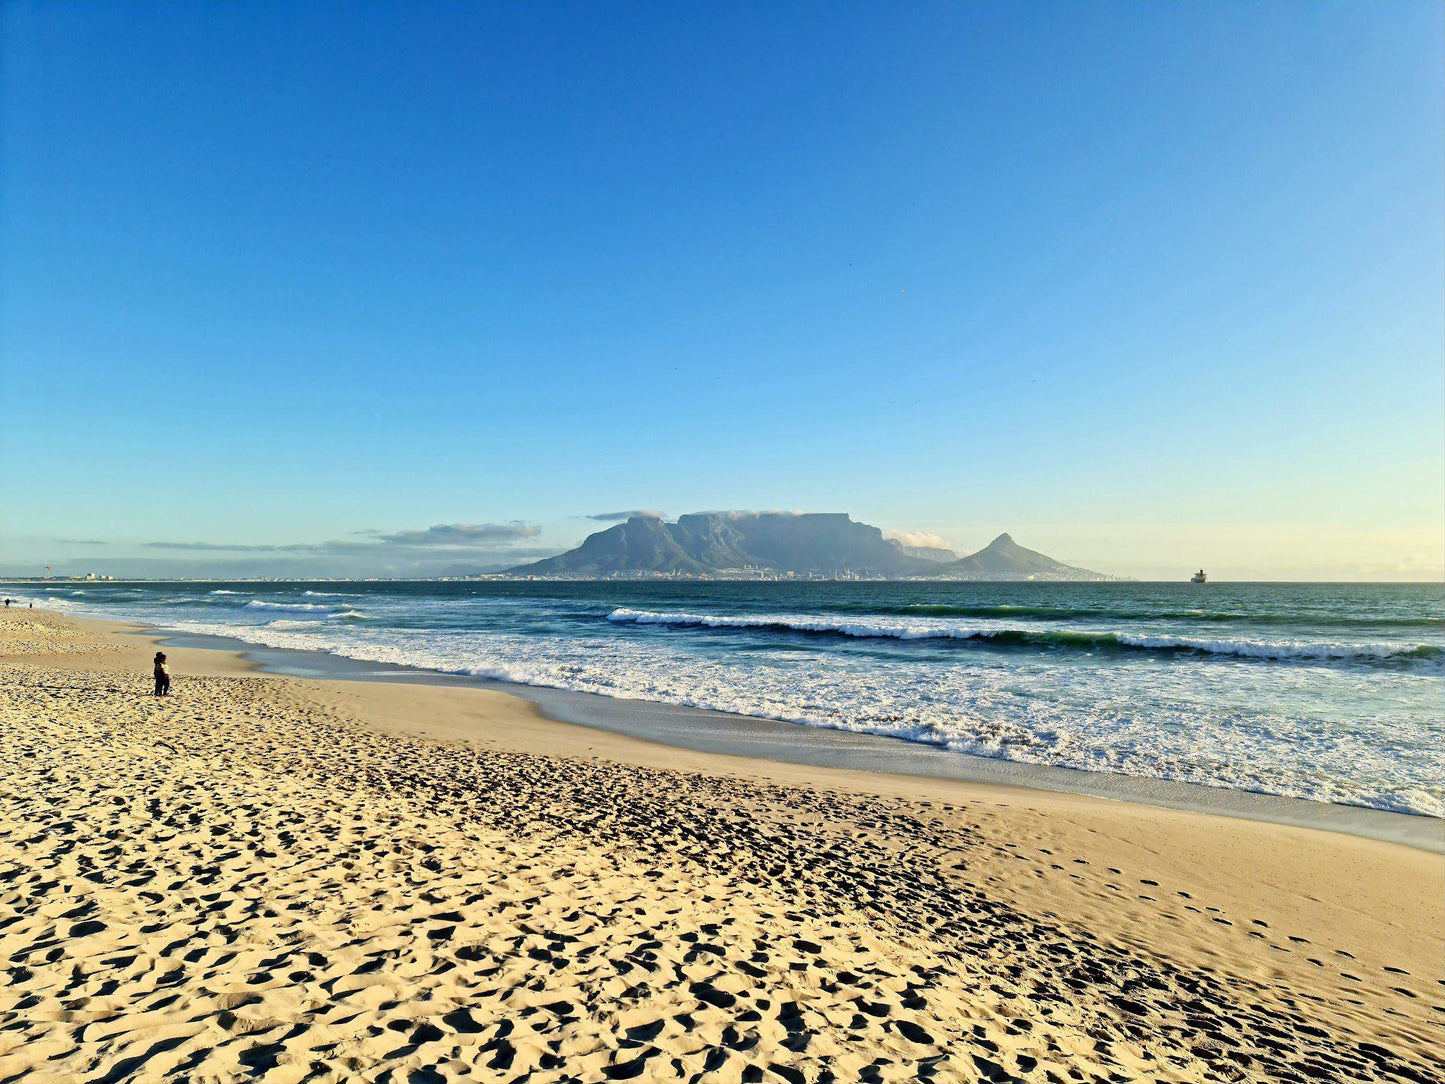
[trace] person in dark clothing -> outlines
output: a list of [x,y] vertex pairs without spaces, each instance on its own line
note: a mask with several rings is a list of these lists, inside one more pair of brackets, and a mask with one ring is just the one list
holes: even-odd
[[157,651],[154,661],[155,696],[159,697],[170,694],[170,677],[165,654]]

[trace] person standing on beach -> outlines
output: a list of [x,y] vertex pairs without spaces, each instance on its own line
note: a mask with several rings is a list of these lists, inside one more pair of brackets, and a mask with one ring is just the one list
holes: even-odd
[[168,695],[170,690],[170,677],[165,654],[161,652],[157,652],[154,659],[155,697]]

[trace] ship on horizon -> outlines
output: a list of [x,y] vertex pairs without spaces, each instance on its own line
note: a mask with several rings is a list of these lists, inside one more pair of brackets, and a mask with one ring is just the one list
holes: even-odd
[[1202,584],[1207,583],[1207,576],[1205,571],[1202,568],[1191,576],[1190,582],[1196,584]]

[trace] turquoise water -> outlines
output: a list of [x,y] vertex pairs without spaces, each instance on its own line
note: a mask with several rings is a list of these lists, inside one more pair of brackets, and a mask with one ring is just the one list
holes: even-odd
[[894,737],[989,757],[1174,780],[1441,816],[1445,687],[1445,588],[1440,585],[781,583],[325,583],[142,583],[15,585],[6,593],[71,612],[140,620],[159,627],[529,684],[693,706]]

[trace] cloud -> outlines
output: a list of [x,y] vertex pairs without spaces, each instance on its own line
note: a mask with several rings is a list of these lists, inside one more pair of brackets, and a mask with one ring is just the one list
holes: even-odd
[[143,548],[192,552],[306,554],[325,556],[352,555],[379,556],[391,553],[452,553],[460,551],[510,549],[519,541],[538,537],[541,528],[517,521],[506,524],[439,524],[426,528],[391,532],[369,531],[363,540],[330,540],[316,543],[256,544],[173,541],[152,541],[143,543]]
[[886,529],[882,532],[885,539],[893,539],[907,547],[949,549],[952,545],[941,536],[927,532],[919,531],[905,531],[890,529]]
[[369,529],[335,540],[288,543],[223,543],[203,541],[158,540],[141,543],[139,549],[151,556],[130,558],[117,554],[106,559],[106,571],[129,570],[138,575],[204,574],[241,576],[454,575],[510,567],[558,553],[558,547],[539,543],[542,528],[520,521],[505,523],[449,523],[414,529]]
[[224,544],[203,542],[151,541],[142,544],[145,548],[205,552],[273,552],[286,548],[272,545]]
[[710,515],[717,515],[735,518],[739,518],[763,516],[786,516],[799,517],[810,514],[801,510],[778,509],[772,510],[759,510],[755,509],[739,510],[710,510],[697,514]]
[[635,517],[662,519],[666,518],[663,512],[652,510],[627,510],[625,511],[607,512],[588,515],[584,518],[601,522],[619,522]]
[[58,538],[53,541],[61,544],[70,545],[93,546],[106,546],[111,544],[105,540],[84,539]]
[[372,532],[380,542],[410,546],[465,547],[481,545],[492,545],[500,541],[511,541],[536,537],[541,533],[540,528],[517,521],[505,524],[438,524],[425,529],[401,531],[390,533]]

